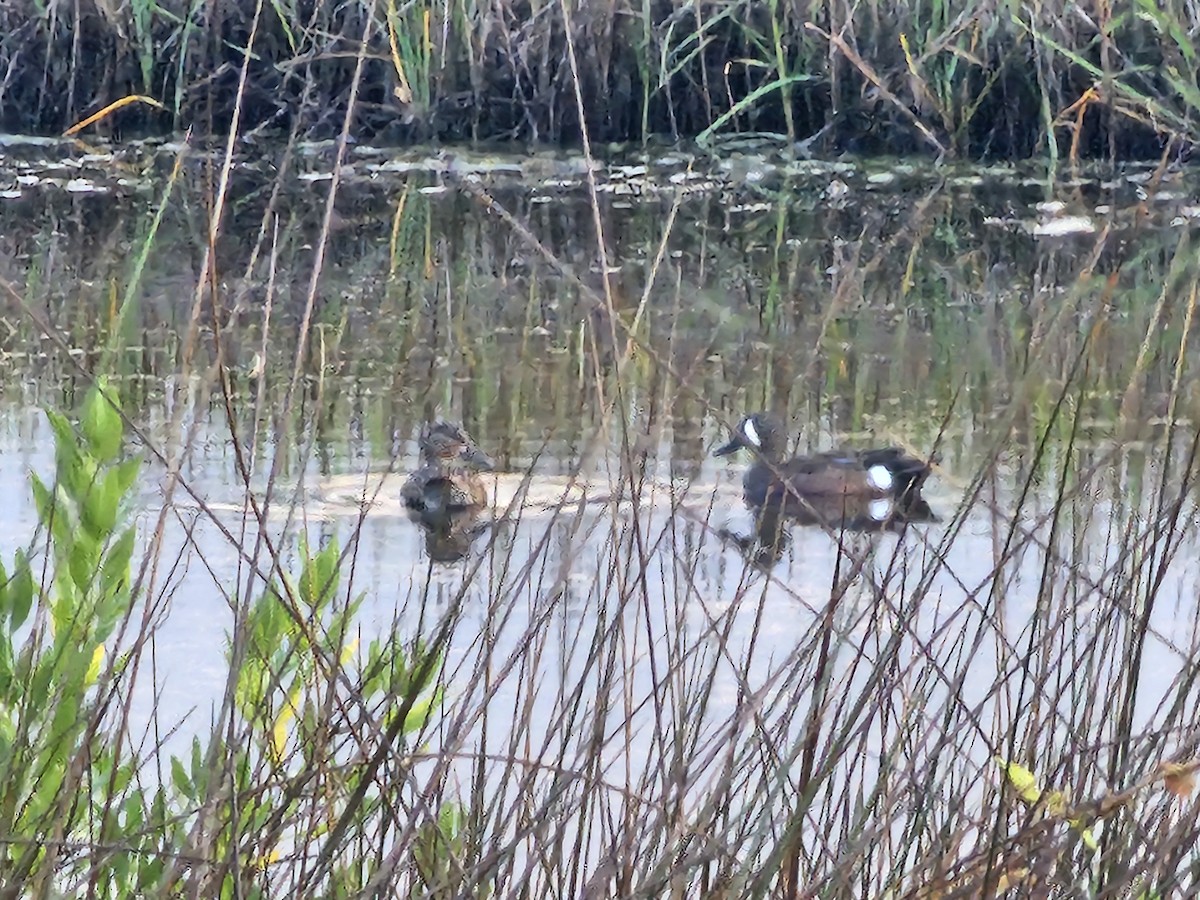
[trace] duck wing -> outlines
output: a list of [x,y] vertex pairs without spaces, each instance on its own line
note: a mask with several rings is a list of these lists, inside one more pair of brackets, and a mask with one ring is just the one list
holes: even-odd
[[427,514],[441,514],[455,512],[483,505],[486,500],[486,495],[481,486],[478,490],[472,480],[439,473],[423,472],[419,470],[401,486],[400,494],[404,507]]
[[784,462],[779,468],[779,477],[786,486],[789,492],[801,495],[822,497],[876,492],[868,479],[868,472],[857,455],[832,452],[797,458]]
[[894,447],[858,452],[829,452],[753,467],[747,474],[744,484],[747,502],[753,505],[784,503],[788,508],[806,505],[806,501],[845,496],[890,497],[906,502],[919,500],[919,491],[929,472],[928,464]]

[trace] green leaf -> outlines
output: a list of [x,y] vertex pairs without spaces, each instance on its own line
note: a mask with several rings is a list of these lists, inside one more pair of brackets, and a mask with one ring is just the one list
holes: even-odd
[[130,579],[130,562],[134,548],[136,536],[135,528],[131,526],[124,531],[108,549],[102,565],[102,589],[106,595],[116,590],[123,583],[128,586]]
[[0,718],[4,717],[6,709],[16,704],[17,698],[12,696],[13,680],[13,670],[12,647],[7,635],[0,639]]
[[128,608],[127,597],[121,593],[117,593],[111,596],[102,597],[96,608],[94,619],[94,636],[97,641],[103,642],[112,634],[118,621],[124,616]]
[[35,586],[30,566],[27,558],[22,551],[17,551],[15,558],[13,575],[8,585],[10,620],[11,628],[19,628],[26,620],[32,606],[35,592]]
[[99,474],[99,467],[95,460],[89,456],[79,455],[74,464],[62,470],[59,477],[60,486],[66,491],[67,496],[77,507],[82,505],[95,488]]
[[418,732],[423,729],[430,719],[434,708],[442,701],[442,691],[438,688],[429,697],[415,701],[405,718],[402,728],[402,734],[407,735]]
[[[134,766],[129,763],[118,763],[112,779],[112,791],[113,795],[120,795],[124,793],[133,780],[134,772]],[[136,793],[140,800],[141,794],[139,789]]]
[[40,522],[45,523],[49,522],[53,511],[54,497],[39,476],[31,472],[30,476],[31,488],[36,511]]
[[93,537],[85,531],[76,532],[75,539],[68,555],[68,568],[71,579],[76,587],[82,592],[87,590],[95,580],[99,567],[99,546]]
[[74,467],[79,457],[77,449],[78,439],[75,432],[67,418],[60,413],[47,409],[46,414],[48,420],[55,435],[56,462],[60,471]]
[[204,763],[202,749],[199,739],[194,736],[191,748],[191,779],[199,796],[205,792],[207,787],[207,770]]
[[134,456],[112,467],[106,478],[112,482],[118,501],[123,501],[129,493],[141,470],[143,459],[139,456]]
[[119,404],[114,391],[108,388],[106,379],[101,378],[88,394],[84,404],[81,427],[91,453],[98,461],[109,461],[114,459],[120,454],[123,432],[122,420],[119,410]]
[[165,791],[160,787],[155,793],[151,806],[151,810],[150,821],[157,830],[165,827],[168,813],[167,808],[167,799]]
[[[125,893],[129,883],[129,876],[131,865],[131,858],[127,852],[118,852],[112,860],[113,888]],[[127,809],[126,816],[126,822],[123,827],[126,833],[132,833],[141,828],[141,822],[139,818],[131,825],[129,821],[131,817]]]
[[340,552],[337,540],[331,539],[326,546],[315,555],[307,557],[299,581],[300,599],[312,609],[316,610],[326,606],[331,599],[336,596],[339,580],[339,572],[338,565]]
[[815,81],[820,80],[817,76],[802,74],[794,74],[777,78],[758,87],[739,101],[729,110],[724,113],[695,138],[694,142],[702,148],[709,146],[713,135],[729,121],[742,114],[751,107],[762,97],[774,91],[781,90],[797,82]]
[[0,763],[7,771],[9,764],[12,750],[12,746],[16,733],[15,727],[9,715],[5,712],[0,712]]
[[74,531],[69,502],[63,490],[57,486],[52,492],[35,474],[31,473],[31,489],[40,522],[50,529],[56,551],[60,555],[68,553]]
[[144,807],[142,795],[140,790],[135,790],[126,797],[124,804],[124,833],[132,835],[140,831],[144,822]]
[[166,857],[152,857],[148,858],[144,857],[140,859],[137,882],[135,891],[131,892],[133,896],[148,896],[152,888],[157,886],[165,869]]
[[172,755],[170,763],[172,783],[181,796],[192,801],[196,799],[193,785],[180,760],[176,757]]
[[114,473],[110,472],[105,476],[97,479],[83,499],[81,514],[81,524],[93,537],[102,542],[115,528],[119,510],[120,500],[116,484],[109,479]]
[[249,719],[256,719],[265,700],[266,688],[269,673],[266,664],[256,655],[248,654],[244,659],[241,669],[238,674],[235,690],[235,701],[239,710]]

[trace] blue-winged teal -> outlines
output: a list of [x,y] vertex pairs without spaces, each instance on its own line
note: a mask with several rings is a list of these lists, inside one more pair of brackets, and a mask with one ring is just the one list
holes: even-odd
[[893,518],[928,521],[935,518],[919,492],[930,471],[928,464],[895,448],[818,454],[812,456],[786,458],[786,437],[777,419],[761,411],[743,418],[730,441],[713,452],[720,457],[745,449],[752,451],[756,459],[744,477],[744,500],[749,507],[787,516],[807,523],[832,524],[880,523]]
[[424,426],[419,442],[421,464],[401,487],[401,500],[410,513],[426,522],[470,512],[477,512],[487,505],[487,491],[479,473],[494,469],[493,462],[474,442],[461,426],[448,422],[438,421]]

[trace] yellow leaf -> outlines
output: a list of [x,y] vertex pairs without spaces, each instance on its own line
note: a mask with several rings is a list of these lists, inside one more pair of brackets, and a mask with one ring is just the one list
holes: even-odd
[[1009,870],[1001,875],[997,883],[996,890],[997,895],[1003,894],[1013,887],[1023,883],[1029,874],[1030,869],[1022,867],[1018,867]]
[[253,868],[259,871],[265,871],[268,866],[279,861],[281,854],[277,847],[265,854],[260,855],[253,858],[249,861],[249,865]]
[[1016,791],[1021,800],[1031,805],[1036,804],[1041,797],[1041,793],[1033,773],[1016,763],[1008,763],[998,756],[994,758],[1004,772],[1010,784]]
[[1056,818],[1063,818],[1067,809],[1067,802],[1065,794],[1056,790],[1045,793],[1045,808],[1050,815]]
[[84,685],[89,686],[95,683],[99,676],[101,666],[104,659],[104,648],[103,644],[98,644],[95,648],[88,668],[85,674]]
[[902,33],[900,36],[900,42],[907,66],[911,74],[918,75],[915,62],[913,58],[906,34]]
[[297,713],[302,688],[298,684],[276,718],[272,731],[272,737],[269,750],[273,761],[278,764],[282,759],[289,731],[288,726]]
[[1097,852],[1099,848],[1098,843],[1092,831],[1083,825],[1083,819],[1077,817],[1068,820],[1070,825],[1079,833],[1081,840],[1088,849],[1093,852]]
[[394,96],[403,104],[411,103],[413,96],[412,90],[405,74],[398,43],[396,22],[398,17],[396,8],[395,0],[389,0],[386,12],[388,28],[389,44],[393,65],[399,83],[393,90]]
[[160,109],[165,109],[162,103],[151,97],[140,95],[128,95],[117,100],[95,113],[87,117],[69,128],[62,134],[65,138],[73,135],[89,125],[106,117],[111,113],[133,103],[142,103]]

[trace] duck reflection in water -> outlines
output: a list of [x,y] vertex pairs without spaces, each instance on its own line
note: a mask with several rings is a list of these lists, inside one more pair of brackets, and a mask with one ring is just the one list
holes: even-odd
[[439,420],[424,426],[419,441],[420,465],[401,487],[401,500],[410,518],[423,529],[427,553],[433,561],[454,562],[466,557],[475,538],[488,530],[491,521],[483,514],[487,507],[487,490],[480,473],[494,470],[494,463],[475,443],[462,427],[456,424]]
[[766,413],[755,413],[741,420],[730,441],[713,452],[715,456],[725,456],[745,448],[756,457],[743,479],[743,500],[755,515],[755,533],[750,539],[722,532],[723,536],[732,539],[756,564],[768,566],[778,561],[790,542],[787,524],[816,525],[835,532],[901,532],[909,523],[938,521],[920,492],[930,471],[928,463],[893,448],[786,458],[786,438],[778,421]]

